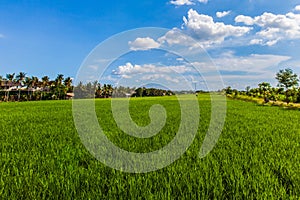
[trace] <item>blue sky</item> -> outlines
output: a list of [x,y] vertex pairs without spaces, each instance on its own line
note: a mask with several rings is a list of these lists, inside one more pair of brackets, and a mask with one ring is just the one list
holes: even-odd
[[[242,90],[248,85],[255,87],[259,82],[267,81],[276,86],[275,74],[280,68],[291,67],[296,73],[300,74],[300,57],[299,53],[300,35],[300,2],[295,0],[286,1],[248,0],[241,1],[223,0],[167,0],[156,1],[142,0],[123,1],[119,0],[105,1],[63,1],[27,1],[1,0],[0,5],[0,75],[4,76],[8,73],[24,71],[29,75],[39,76],[48,75],[52,78],[61,73],[67,76],[75,77],[83,61],[96,46],[106,39],[114,35],[127,30],[144,27],[159,27],[181,31],[188,36],[197,41],[207,52],[221,74],[225,86],[229,85]],[[155,38],[145,35],[130,40],[128,44],[130,49],[135,51],[136,55],[123,58],[124,62],[116,61],[103,80],[115,82],[113,75],[118,75],[123,78],[128,78],[131,73],[141,73],[150,78],[144,71],[151,73],[152,80],[158,78],[162,81],[170,81],[170,77],[160,75],[164,70],[158,68],[163,66],[178,70],[200,85],[201,81],[199,77],[191,75],[191,70],[181,71],[181,67],[188,66],[186,62],[179,63],[174,56],[163,60],[153,48],[159,48],[165,45],[173,45],[175,40],[170,31]],[[184,46],[192,45],[185,40],[176,39]],[[152,57],[142,52],[138,53],[139,50],[154,52]],[[209,68],[209,64],[204,62],[200,64]],[[162,59],[159,63],[153,56]],[[128,80],[129,85],[135,84]],[[207,78],[214,79],[213,75]],[[165,51],[160,53],[165,56]],[[169,60],[174,60],[173,64]]]

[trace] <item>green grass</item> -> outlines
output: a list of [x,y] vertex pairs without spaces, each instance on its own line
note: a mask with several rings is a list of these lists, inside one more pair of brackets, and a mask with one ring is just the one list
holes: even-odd
[[[72,116],[72,101],[53,101],[10,103],[0,103],[0,199],[131,199],[234,199],[300,199],[300,112],[295,110],[288,110],[278,107],[261,106],[253,103],[229,99],[227,105],[227,117],[223,131],[215,148],[203,159],[198,159],[198,153],[208,127],[210,118],[210,101],[207,95],[200,95],[199,100],[201,111],[201,118],[197,135],[193,143],[182,157],[167,167],[156,171],[143,174],[133,174],[121,172],[110,168],[93,158],[82,144],[75,128]],[[131,137],[119,130],[113,120],[109,99],[96,100],[96,109],[100,124],[110,140],[124,149],[135,152],[149,152],[160,148],[170,142],[176,133],[180,119],[179,105],[175,97],[135,98],[130,103],[130,113],[138,125],[147,125],[150,121],[148,111],[151,105],[159,103],[165,107],[168,114],[166,125],[161,132],[152,138],[146,139],[139,139]]]

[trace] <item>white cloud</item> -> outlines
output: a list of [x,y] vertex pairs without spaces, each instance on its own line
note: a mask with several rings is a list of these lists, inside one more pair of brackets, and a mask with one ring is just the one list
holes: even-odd
[[253,54],[246,56],[237,56],[232,52],[229,51],[224,53],[213,59],[214,65],[210,63],[204,62],[199,62],[191,63],[196,67],[197,67],[204,76],[205,80],[211,83],[220,78],[217,73],[213,73],[217,70],[221,71],[221,76],[225,84],[240,89],[244,89],[248,85],[257,86],[258,83],[264,81],[270,81],[274,79],[275,74],[274,69],[278,69],[282,64],[291,59],[291,57],[287,56],[267,54]]
[[254,23],[254,21],[251,17],[242,15],[238,15],[235,19],[235,22],[239,23],[243,23],[247,25],[253,25]]
[[125,74],[121,75],[121,77],[125,79],[129,79],[133,77],[132,76]]
[[197,0],[201,3],[205,3],[205,4],[209,1],[207,0]]
[[250,27],[239,26],[227,25],[221,22],[214,22],[213,18],[210,16],[202,14],[200,14],[196,11],[192,9],[191,8],[188,12],[188,17],[183,17],[184,22],[184,26],[189,34],[194,38],[198,40],[204,44],[208,46],[212,44],[216,44],[221,43],[228,37],[239,37],[244,35],[249,32],[252,28]]
[[[193,5],[195,4],[195,0],[171,0],[170,3],[177,6],[189,5]],[[198,0],[198,2],[206,4],[208,1],[209,0]]]
[[219,58],[213,59],[214,63],[218,66],[219,70],[237,71],[258,72],[264,72],[268,70],[270,68],[278,66],[281,62],[291,59],[291,57],[287,56],[263,54],[264,55],[256,54],[252,54],[248,56],[238,56],[232,55],[222,56]]
[[221,18],[226,16],[230,14],[232,12],[230,11],[224,11],[222,12],[217,12],[216,15],[218,18]]
[[191,70],[191,68],[189,68],[183,65],[175,66],[157,66],[152,64],[136,65],[137,64],[133,65],[133,64],[129,62],[124,65],[117,67],[117,69],[113,71],[113,74],[118,75],[130,75],[134,74],[157,73],[166,73],[164,74],[177,73],[182,74],[186,72],[190,72]]
[[[276,67],[282,62],[283,62],[288,60],[292,58],[288,56],[274,55],[262,54],[253,54],[246,56],[237,56],[230,52],[228,53],[220,54],[218,58],[212,58],[213,62],[215,65],[209,62],[198,62],[190,63],[198,69],[199,69],[201,73],[212,72],[216,72],[216,70],[220,70],[232,72],[232,74],[237,71],[241,71],[249,73],[265,73],[269,68]],[[214,74],[216,73],[211,73]]]
[[251,45],[262,45],[263,44],[263,40],[261,39],[252,39],[250,42]]
[[[157,81],[161,83],[165,83],[166,82],[174,84],[175,83],[181,84],[185,81],[184,77],[186,76],[186,73],[193,73],[194,69],[190,66],[181,65],[175,66],[162,66],[151,64],[146,64],[140,65],[129,63],[125,63],[127,64],[117,67],[116,70],[111,71],[113,75],[117,75],[120,77],[127,83],[133,80],[136,82],[142,82],[150,80],[153,81]],[[176,89],[177,85],[173,85]]]
[[197,69],[200,73],[211,72],[216,73],[218,69],[217,69],[215,65],[214,65],[210,62],[206,63],[208,62],[194,62],[190,63],[195,67],[196,67]]
[[0,34],[0,38],[4,38],[4,35],[2,34]]
[[193,46],[195,43],[195,41],[190,37],[188,35],[182,34],[180,30],[176,28],[173,28],[173,29],[169,31],[163,36],[158,39],[158,42],[162,43],[160,44],[167,43],[170,45],[176,45],[189,46]]
[[160,46],[160,44],[156,42],[156,41],[149,37],[145,37],[147,38],[137,38],[133,41],[129,41],[128,44],[129,45],[131,50],[146,50],[155,48],[159,48]]
[[[229,85],[234,86],[235,83],[240,87],[245,88],[243,84],[247,85],[251,84],[255,86],[261,81],[271,81],[274,76],[274,69],[278,69],[283,64],[290,61],[291,57],[287,56],[267,54],[253,54],[245,56],[237,56],[233,51],[227,51],[214,58],[212,58],[213,62],[209,61],[195,62],[190,64],[186,64],[175,66],[164,66],[152,64],[146,64],[138,65],[130,63],[127,63],[116,68],[112,73],[113,74],[123,78],[124,83],[131,83],[132,79],[136,82],[155,81],[161,83],[167,82],[171,84],[176,88],[186,82],[188,77],[193,76],[198,77],[196,78],[188,79],[190,84],[197,81],[206,80],[211,84],[220,79],[216,70],[222,71],[221,75],[223,80]],[[192,66],[196,67],[202,75],[202,79],[196,70]]]
[[300,5],[296,5],[298,6],[295,6],[294,10],[296,11],[300,11]]
[[194,3],[192,1],[188,0],[173,0],[171,1],[170,2],[170,3],[177,6],[188,5],[194,5]]
[[270,46],[275,45],[278,41],[286,39],[300,39],[300,14],[296,14],[291,12],[284,15],[280,14],[277,15],[272,13],[265,12],[261,16],[257,16],[253,18],[252,17],[240,15],[235,18],[235,22],[241,22],[247,25],[256,25],[261,28],[256,34],[256,38],[251,42],[253,43]]
[[151,74],[149,75],[145,75],[140,79],[143,80],[150,80],[155,81],[153,80],[163,79],[167,81],[173,82],[174,83],[178,83],[180,82],[178,78],[172,78],[171,76],[164,74]]
[[[265,54],[253,54],[245,56],[238,56],[234,54],[234,52],[229,51],[223,53],[212,59],[214,63],[208,62],[195,62],[191,64],[197,68],[200,72],[205,81],[211,85],[220,79],[220,75],[226,84],[240,89],[244,89],[248,84],[255,86],[262,81],[269,81],[270,79],[274,79],[274,68],[276,69],[283,63],[284,63],[292,58],[288,56]],[[218,75],[218,69],[222,73]],[[220,87],[220,85],[217,87],[216,88]]]

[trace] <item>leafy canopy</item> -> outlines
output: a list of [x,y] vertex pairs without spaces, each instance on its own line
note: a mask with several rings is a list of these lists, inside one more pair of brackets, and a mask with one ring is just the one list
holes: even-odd
[[293,73],[293,71],[292,70],[288,68],[289,69],[281,70],[276,74],[276,79],[277,79],[279,83],[278,82],[278,87],[285,87],[287,89],[291,87],[296,86],[298,85],[298,81],[297,74]]

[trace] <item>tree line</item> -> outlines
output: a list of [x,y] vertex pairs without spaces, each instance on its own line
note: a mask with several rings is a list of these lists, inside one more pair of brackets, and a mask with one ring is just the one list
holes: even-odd
[[146,88],[144,87],[140,88],[142,87],[136,89],[134,94],[131,96],[136,97],[142,97],[159,96],[171,96],[175,94],[170,90],[168,90],[153,88]]
[[101,85],[98,81],[96,81],[92,83],[90,82],[84,85],[81,81],[76,87],[75,85],[74,90],[76,95],[75,98],[101,98],[122,97],[141,97],[162,96],[170,96],[175,94],[172,91],[168,90],[153,88],[140,87],[138,88],[133,87],[133,88],[121,86],[116,87],[112,87],[112,85],[108,84]]
[[77,98],[100,98],[123,97],[134,97],[157,96],[172,95],[172,91],[153,88],[134,88],[119,86],[114,88],[111,84],[101,84],[97,81],[91,82],[86,83],[80,82],[75,86],[73,84],[73,79],[69,77],[64,78],[64,74],[58,74],[56,78],[52,80],[48,76],[44,76],[41,78],[34,76],[29,76],[24,72],[19,72],[18,74],[12,73],[13,74],[8,74],[4,77],[0,75],[0,101],[25,101],[48,100],[60,100],[73,98],[75,93]]
[[235,96],[242,95],[246,95],[252,97],[264,98],[265,103],[269,102],[270,100],[275,101],[283,101],[287,103],[300,103],[300,89],[298,86],[299,79],[297,74],[293,72],[293,70],[289,68],[285,69],[283,69],[278,72],[277,72],[275,77],[278,82],[277,87],[272,87],[270,83],[266,82],[259,83],[257,88],[250,88],[250,86],[247,86],[244,91],[239,91],[235,89],[233,89],[229,86],[226,88],[224,90],[226,94]]
[[34,76],[27,76],[25,72],[21,72],[18,74],[13,73],[11,74],[6,74],[6,77],[0,76],[0,101],[31,101],[36,100],[65,99],[68,97],[68,93],[72,93],[73,89],[72,83],[72,79],[70,77],[64,78],[64,74],[58,74],[56,78],[53,80],[50,79],[49,76],[44,76],[41,78]]

